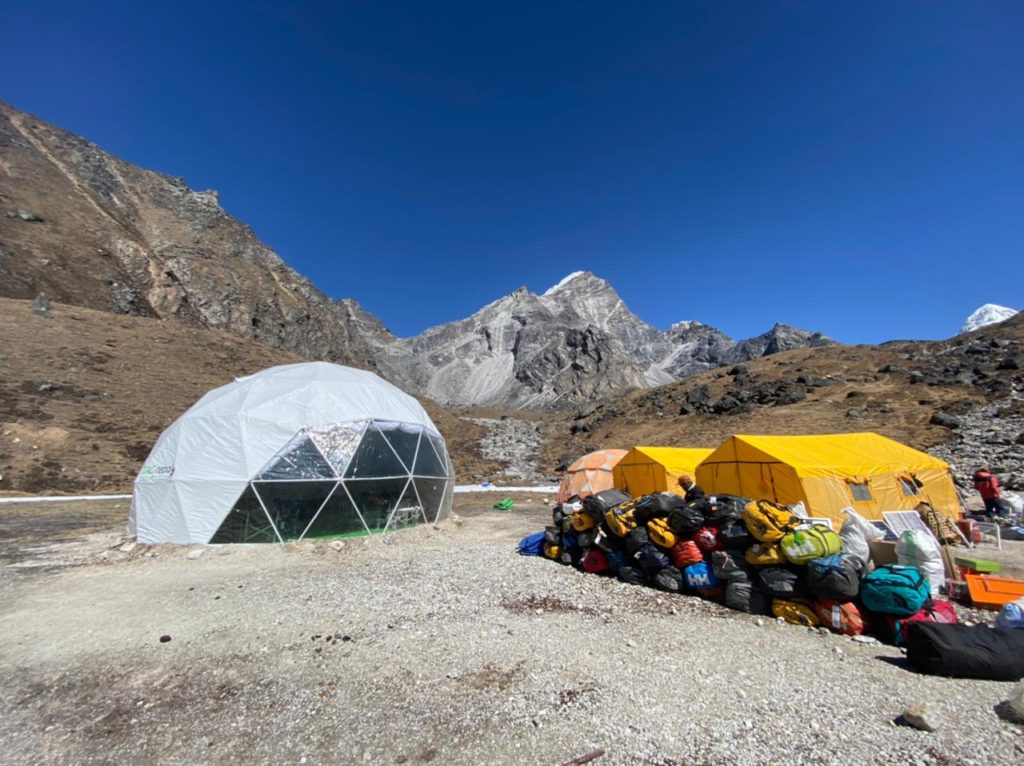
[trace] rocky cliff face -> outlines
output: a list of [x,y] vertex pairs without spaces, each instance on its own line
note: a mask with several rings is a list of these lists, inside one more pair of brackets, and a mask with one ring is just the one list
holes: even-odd
[[[644,374],[624,348],[619,337],[609,332],[604,322],[592,322],[559,290],[540,296],[522,289],[490,304],[468,318],[431,328],[415,338],[385,341],[376,347],[376,358],[382,373],[399,384],[445,403],[489,405],[501,404],[519,407],[566,406],[618,390],[644,386]],[[608,285],[595,277],[580,275],[585,280]]]
[[729,359],[729,355],[736,345],[733,339],[713,327],[692,320],[676,323],[665,332],[670,351],[658,361],[657,366],[673,380],[678,380],[722,365]]
[[219,329],[309,357],[369,366],[357,307],[351,302],[336,305],[256,238],[249,228],[221,210],[216,191],[191,191],[182,179],[148,171],[114,157],[93,144],[0,102],[0,297],[30,298],[42,291],[52,300],[111,312],[174,319],[189,325]]

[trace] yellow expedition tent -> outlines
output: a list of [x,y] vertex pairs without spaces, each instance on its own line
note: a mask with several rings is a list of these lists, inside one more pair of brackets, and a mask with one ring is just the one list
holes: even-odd
[[677,484],[678,477],[684,473],[694,477],[697,465],[714,451],[709,449],[657,447],[635,446],[613,467],[614,486],[627,492],[633,497],[664,491],[670,491],[680,495],[684,494]]
[[697,467],[696,480],[707,493],[734,494],[786,504],[804,503],[810,516],[830,518],[841,524],[844,519],[843,508],[851,507],[867,519],[881,520],[883,511],[911,510],[924,499],[949,517],[959,518],[960,502],[946,462],[874,433],[859,433],[798,436],[761,436],[739,435],[730,437]]

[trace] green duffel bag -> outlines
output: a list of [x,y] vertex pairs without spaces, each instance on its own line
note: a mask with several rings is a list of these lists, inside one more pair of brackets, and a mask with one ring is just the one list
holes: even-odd
[[805,529],[800,529],[787,533],[779,543],[783,554],[790,563],[801,565],[806,564],[812,560],[839,553],[844,549],[840,536],[824,525],[816,525]]

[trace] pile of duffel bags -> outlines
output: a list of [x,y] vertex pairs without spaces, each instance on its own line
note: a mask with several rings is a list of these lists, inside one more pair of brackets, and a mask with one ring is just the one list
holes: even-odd
[[543,556],[592,574],[617,577],[627,583],[654,587],[668,592],[693,594],[751,614],[773,615],[788,622],[811,627],[825,626],[838,634],[857,635],[867,633],[896,644],[904,643],[906,626],[915,622],[957,623],[956,613],[949,602],[932,598],[928,582],[914,566],[886,565],[866,574],[867,561],[843,550],[842,538],[826,526],[809,524],[786,507],[767,501],[727,495],[712,496],[687,504],[678,494],[658,493],[633,499],[619,489],[609,489],[581,500],[575,499],[554,508],[552,525],[534,539]]

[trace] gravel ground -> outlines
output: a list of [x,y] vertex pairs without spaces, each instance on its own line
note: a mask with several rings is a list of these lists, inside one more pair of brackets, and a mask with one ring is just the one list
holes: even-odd
[[[112,548],[118,532],[96,532],[0,569],[0,748],[6,764],[77,763],[560,763],[602,747],[595,764],[1007,764],[1024,762],[1024,729],[1001,721],[992,709],[1008,696],[1013,684],[917,676],[906,668],[899,650],[742,615],[694,598],[657,593],[514,554],[515,540],[543,525],[548,510],[534,498],[517,497],[517,511],[487,512],[494,495],[459,496],[459,519],[382,538],[349,541],[337,552],[322,542],[280,546]],[[907,705],[931,702],[942,722],[938,732],[926,733],[892,724]]]

